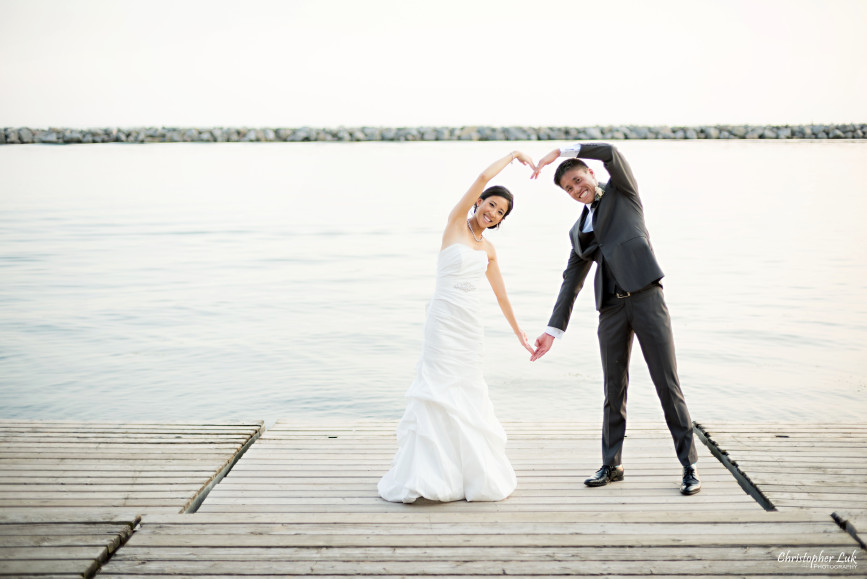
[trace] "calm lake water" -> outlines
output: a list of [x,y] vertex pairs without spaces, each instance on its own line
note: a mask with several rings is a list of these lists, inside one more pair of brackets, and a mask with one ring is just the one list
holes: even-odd
[[[419,353],[425,304],[431,294],[442,225],[453,204],[485,165],[517,146],[537,159],[560,143],[179,144],[0,147],[0,417],[87,420],[189,420],[307,418],[399,418]],[[619,142],[637,175],[654,247],[667,274],[663,284],[673,320],[682,385],[694,419],[701,421],[858,421],[867,413],[867,142],[722,141]],[[492,293],[486,305],[486,375],[499,417],[505,420],[601,420],[602,387],[591,284],[578,298],[569,331],[544,359],[532,364],[500,314]],[[567,232],[582,208],[553,185],[551,167],[535,182],[517,162],[494,180],[516,193],[516,207],[499,232],[490,232],[518,318],[532,340],[544,330],[570,250]],[[663,420],[638,344],[633,351],[630,417]]]

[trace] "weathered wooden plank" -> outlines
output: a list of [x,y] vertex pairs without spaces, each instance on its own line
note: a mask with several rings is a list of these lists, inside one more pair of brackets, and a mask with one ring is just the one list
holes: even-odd
[[[295,477],[316,477],[329,476],[337,478],[355,478],[369,476],[381,476],[388,470],[388,466],[364,468],[327,468],[294,470],[283,465],[273,465],[264,464],[252,466],[245,466],[241,472],[248,472],[258,470],[270,476]],[[598,464],[595,468],[579,469],[516,469],[519,478],[523,476],[543,476],[574,477],[582,481],[598,469]],[[663,472],[668,472],[672,478],[679,477],[681,473],[680,469],[670,469]],[[627,476],[633,477],[633,471],[629,470]]]
[[333,534],[317,533],[305,534],[265,535],[258,544],[246,535],[203,535],[200,540],[182,534],[166,535],[158,541],[138,541],[137,537],[121,549],[115,557],[128,558],[140,558],[134,549],[150,549],[157,550],[175,548],[199,549],[286,548],[362,548],[401,549],[410,547],[443,548],[472,547],[478,549],[500,548],[507,549],[548,549],[617,547],[621,549],[686,547],[718,548],[723,547],[742,550],[751,546],[804,552],[807,547],[817,547],[816,551],[833,548],[860,553],[861,549],[853,539],[844,533],[823,535],[813,534],[806,536],[781,532],[766,532],[759,535],[705,535],[661,534],[652,531],[652,540],[645,534],[622,534],[597,537],[585,533],[562,534],[496,535],[458,534],[408,534],[397,537],[393,534],[357,534],[347,533]]
[[92,560],[70,560],[58,559],[56,560],[14,560],[4,561],[0,570],[0,576],[26,577],[35,576],[42,578],[47,576],[66,577],[82,577],[92,565]]
[[157,444],[190,442],[199,443],[207,443],[213,441],[215,434],[219,434],[219,440],[243,442],[250,435],[246,431],[227,431],[199,430],[184,432],[146,431],[133,431],[89,430],[73,432],[67,431],[53,431],[13,433],[5,432],[0,427],[0,441],[26,441],[36,439],[49,442],[54,441],[65,443],[87,443],[92,442],[115,443],[120,440],[126,443],[146,443]]
[[471,560],[508,561],[561,560],[675,561],[683,560],[726,561],[737,559],[748,561],[762,561],[778,559],[780,549],[766,546],[756,547],[669,547],[662,550],[656,546],[628,548],[598,546],[590,547],[488,547],[482,555],[475,547],[241,547],[213,547],[199,546],[195,548],[169,546],[154,548],[131,547],[117,556],[117,560],[162,560],[189,559],[193,557],[215,560],[233,560],[253,558],[257,560],[336,561],[467,561]]
[[[86,487],[113,487],[118,490],[132,486],[160,486],[195,485],[200,484],[202,480],[201,476],[162,476],[158,473],[148,473],[154,476],[106,476],[102,477],[92,476],[76,471],[76,475],[66,476],[44,476],[41,472],[37,473],[17,474],[13,476],[5,476],[0,472],[0,487],[4,490],[13,490],[19,488],[30,488],[42,485],[61,485],[72,490],[78,487],[82,490]],[[203,472],[202,474],[206,476],[211,473]]]
[[[251,456],[266,458],[280,458],[280,455],[289,455],[302,457],[339,458],[341,454],[349,450],[359,453],[359,457],[377,460],[390,459],[393,455],[396,445],[391,444],[376,448],[363,445],[357,447],[330,445],[297,447],[287,448],[275,447],[251,450]],[[570,460],[579,459],[595,462],[601,458],[598,448],[589,449],[573,446],[569,448],[514,448],[508,445],[507,453],[516,460],[538,458],[544,457],[553,460]],[[676,462],[673,450],[657,452],[644,451],[640,448],[632,448],[624,449],[624,454],[629,456],[631,460],[636,461],[653,462],[645,459],[667,459],[672,462]]]
[[782,499],[778,501],[779,505],[775,503],[776,508],[780,509],[785,508],[793,508],[816,509],[826,513],[835,511],[840,505],[840,501],[830,500],[824,500],[816,498],[812,498],[808,500],[800,500]]
[[817,424],[813,425],[796,423],[788,424],[761,424],[740,426],[726,421],[723,425],[710,425],[706,423],[701,423],[701,427],[711,435],[719,434],[723,432],[729,434],[735,434],[740,436],[752,434],[763,436],[770,436],[783,437],[790,436],[794,433],[800,433],[816,435],[826,435],[830,434],[842,436],[863,434],[867,434],[867,430],[864,426],[851,423],[845,425]]
[[[225,460],[228,453],[217,451],[198,452],[191,450],[173,453],[151,452],[134,453],[99,450],[99,457],[109,460],[142,461],[180,460],[213,461]],[[53,451],[36,453],[30,452],[0,452],[0,463],[6,460],[23,462],[48,461],[62,463],[77,462],[81,459],[93,459],[96,448],[93,452],[77,451],[73,452]]]
[[0,540],[0,567],[4,566],[10,560],[23,560],[36,561],[50,559],[57,559],[91,561],[95,560],[105,555],[106,548],[102,545],[74,546],[65,545],[21,546],[6,545]]
[[736,535],[707,535],[655,534],[651,540],[646,534],[620,534],[601,537],[582,533],[563,534],[497,535],[453,534],[418,534],[391,536],[384,534],[305,534],[265,535],[260,544],[253,544],[248,535],[202,535],[200,542],[186,535],[165,536],[159,541],[142,542],[137,535],[118,552],[117,558],[139,558],[137,551],[149,552],[165,548],[205,549],[317,548],[321,547],[397,549],[412,548],[506,548],[532,550],[536,549],[597,548],[627,547],[631,550],[636,548],[689,547],[744,549],[748,547],[787,549],[794,553],[806,547],[815,546],[859,551],[859,546],[847,535],[841,531],[836,534],[809,536],[799,539],[797,534],[775,533],[764,533],[760,535],[743,535],[739,541]]
[[[852,474],[851,471],[839,474],[829,473],[818,473],[814,472],[800,473],[794,471],[786,472],[763,472],[750,469],[750,473],[751,479],[755,479],[763,484],[772,485],[786,485],[794,483],[802,489],[806,485],[798,484],[801,481],[813,481],[817,483],[823,479],[827,481],[829,487],[840,485],[844,485],[849,486],[861,483],[864,479],[863,475],[856,474]],[[778,469],[783,471],[786,469]]]
[[[302,464],[292,465],[290,460],[287,464],[276,464],[265,462],[252,462],[243,466],[238,470],[233,469],[233,475],[261,472],[266,477],[300,478],[313,476],[360,477],[366,477],[384,474],[390,467],[388,463],[365,465],[352,464],[338,465],[318,465]],[[518,476],[540,476],[579,477],[582,481],[598,469],[598,464],[581,468],[564,466],[560,467],[541,464],[539,465],[513,465]],[[682,472],[680,465],[655,469],[635,468],[625,464],[627,478],[667,476],[673,478],[681,476]],[[699,467],[699,472],[704,472],[706,464]]]
[[830,476],[854,474],[859,475],[867,474],[867,467],[861,467],[856,465],[847,467],[843,466],[827,466],[816,462],[788,461],[778,461],[754,460],[743,458],[732,461],[739,466],[751,469],[759,473],[793,474],[799,477],[809,475],[821,475]]
[[[337,564],[414,562],[422,567],[415,574],[427,574],[426,563],[431,562],[443,564],[473,561],[479,565],[491,565],[494,569],[498,563],[536,562],[561,561],[576,563],[583,561],[612,561],[622,566],[618,571],[635,573],[636,562],[654,565],[661,562],[683,561],[715,563],[724,565],[732,561],[752,562],[750,571],[768,570],[767,562],[780,562],[778,550],[767,548],[734,549],[726,547],[683,547],[627,549],[617,548],[514,548],[488,547],[482,555],[470,548],[447,548],[402,547],[394,549],[371,547],[363,548],[244,548],[240,549],[212,548],[165,548],[158,550],[131,549],[118,556],[116,562],[141,560],[146,561],[194,561],[201,560],[233,562],[224,565],[224,569],[240,571],[245,561],[295,561],[318,562],[334,564],[330,569],[334,572]],[[777,565],[775,574],[787,575],[787,565]],[[840,549],[831,555],[835,559],[842,555],[851,555],[851,551]],[[538,573],[543,566],[530,570],[529,565],[527,571]],[[733,572],[727,569],[722,571],[726,575]],[[292,567],[288,567],[287,572],[295,571]]]
[[[204,560],[223,563],[223,570],[241,571],[245,562],[295,562],[320,563],[331,572],[347,572],[350,565],[355,562],[359,571],[372,564],[414,563],[422,566],[414,574],[429,574],[428,562],[439,564],[442,571],[448,563],[457,566],[453,572],[469,570],[466,564],[473,562],[477,573],[504,563],[503,571],[511,571],[519,563],[526,563],[524,572],[544,572],[546,562],[613,562],[618,572],[631,572],[642,576],[651,574],[651,569],[642,572],[635,563],[647,564],[654,568],[657,564],[681,561],[713,563],[726,566],[733,561],[742,561],[741,571],[746,568],[753,572],[772,569],[767,563],[781,563],[779,550],[767,547],[738,549],[727,547],[660,547],[655,545],[651,548],[628,549],[599,547],[545,548],[515,548],[489,547],[481,554],[468,547],[449,548],[399,547],[394,549],[371,547],[327,548],[193,548],[129,549],[118,555],[108,571],[126,561],[182,561],[186,563]],[[852,554],[851,550],[840,547],[829,555],[833,559]],[[790,564],[776,564],[774,574],[784,575]],[[573,568],[573,573],[584,575],[587,571]],[[299,572],[290,565],[286,569],[286,573]],[[736,571],[726,569],[722,572],[727,575]],[[388,572],[392,567],[385,567],[382,572]]]
[[[370,456],[351,459],[345,455],[332,457],[318,455],[313,457],[284,452],[272,455],[252,454],[249,458],[246,468],[250,468],[254,465],[283,465],[291,468],[300,467],[335,469],[347,467],[362,468],[387,468],[391,465],[393,453],[379,457]],[[509,453],[510,462],[517,468],[528,470],[548,469],[583,470],[599,467],[601,461],[589,460],[585,457],[565,458],[537,455],[534,459],[530,457],[516,457]],[[667,458],[642,457],[638,459],[629,460],[625,458],[623,464],[631,470],[637,469],[674,471],[682,468],[676,460]]]
[[[366,476],[344,477],[322,473],[318,476],[294,476],[290,470],[283,475],[271,472],[263,473],[258,477],[253,469],[247,469],[240,473],[233,471],[220,483],[229,487],[250,485],[251,489],[258,485],[265,487],[272,485],[282,485],[288,488],[308,486],[316,489],[322,485],[349,486],[375,486],[384,472],[372,473]],[[540,488],[547,484],[555,488],[571,488],[577,485],[583,487],[583,482],[589,473],[580,475],[562,476],[558,475],[542,476],[526,474],[519,477],[519,485],[530,485]],[[668,483],[679,478],[671,473],[634,475],[631,470],[623,483],[638,486],[644,485],[649,486]],[[731,475],[727,472],[701,470],[701,480],[721,485],[733,483]]]
[[[148,579],[237,579],[238,574],[234,573],[230,575],[218,573],[198,574],[173,574],[147,573]],[[718,579],[722,577],[736,577],[740,579],[768,579],[768,574],[758,575],[748,573],[732,574],[722,574],[718,572],[711,574],[700,574],[691,575],[689,579]],[[490,579],[490,574],[443,574],[437,575],[437,579]],[[407,579],[408,575],[366,574],[354,574],[353,579]],[[803,572],[793,573],[786,573],[786,579],[815,579],[816,573]],[[273,579],[274,574],[244,573],[244,579]],[[104,573],[99,574],[100,579],[117,579],[131,577],[126,573],[122,574]],[[683,579],[684,575],[653,574],[654,579]],[[510,575],[508,579],[537,579],[541,574],[530,575],[522,574]],[[345,579],[346,575],[318,575],[322,578]],[[310,577],[306,574],[296,575],[284,573],[281,577]],[[609,574],[604,577],[613,577]]]
[[0,504],[19,503],[25,502],[30,503],[42,500],[98,500],[113,501],[128,499],[150,499],[167,501],[185,499],[198,490],[198,485],[190,490],[151,490],[143,489],[112,491],[104,491],[97,489],[82,491],[65,491],[60,489],[44,491],[37,490],[18,492],[8,492],[0,489]]
[[[648,496],[670,496],[673,489],[679,491],[679,480],[665,485],[645,486],[628,486],[624,484],[617,487],[600,490],[587,487],[577,481],[572,487],[547,490],[519,484],[518,488],[512,495],[510,499],[525,498],[536,496],[552,496],[561,499],[568,498],[586,500],[603,500],[607,498],[622,498]],[[739,498],[751,498],[738,488],[727,485],[720,488],[707,487],[704,497],[727,497],[730,501]],[[253,490],[249,489],[241,490],[235,486],[225,490],[221,489],[211,493],[210,497],[246,496],[263,498],[267,491],[261,489]],[[346,498],[361,498],[378,496],[375,485],[371,485],[364,488],[359,492],[348,492],[344,495],[340,495],[340,491],[334,491],[339,496],[346,496]],[[704,500],[696,496],[679,498],[683,502]],[[311,498],[334,496],[330,493],[311,493]],[[290,498],[299,494],[288,491],[284,494],[278,496]]]
[[0,483],[0,495],[10,499],[14,494],[22,494],[26,496],[39,496],[35,493],[125,493],[168,493],[175,494],[197,491],[202,483],[201,479],[186,483],[171,482],[163,480],[160,484],[148,483],[143,484],[132,481],[126,484],[86,484],[64,483],[60,484],[44,482],[27,484],[12,484]]
[[95,421],[84,422],[73,420],[39,420],[35,421],[27,419],[0,419],[0,427],[5,428],[31,432],[36,432],[42,429],[59,429],[92,430],[102,428],[114,430],[156,429],[163,430],[185,429],[192,430],[258,428],[264,421],[226,421],[203,423],[195,423],[180,421],[142,422]]
[[[225,504],[266,505],[274,506],[314,504],[325,505],[382,505],[385,501],[376,496],[356,497],[248,497],[239,498],[224,497],[212,493],[207,500],[208,505]],[[669,495],[648,496],[642,500],[640,504],[675,504],[689,506],[706,503],[722,503],[752,504],[741,497],[725,496],[696,495],[686,498],[675,489]],[[512,497],[503,502],[502,505],[523,504],[541,505],[546,504],[561,504],[566,497],[554,496],[534,496],[530,497]],[[587,502],[599,506],[605,504],[615,503],[636,502],[629,495],[591,493],[588,489]]]
[[[38,548],[43,551],[42,558],[56,558],[57,551],[55,549],[61,547],[100,547],[108,545],[113,552],[120,544],[120,538],[115,527],[101,534],[74,534],[65,529],[47,528],[40,532],[33,527],[18,530],[29,534],[0,534],[0,551],[13,547],[23,547]],[[8,558],[4,553],[0,555],[0,559]]]
[[95,452],[104,453],[108,455],[125,453],[148,454],[163,454],[171,456],[199,453],[206,455],[220,455],[227,451],[233,451],[243,444],[234,442],[227,444],[215,441],[211,443],[202,443],[198,442],[188,443],[177,442],[162,444],[130,444],[121,442],[109,443],[102,442],[86,443],[35,443],[30,441],[26,443],[11,443],[11,449],[0,451],[0,458],[25,454],[52,456],[62,453],[77,455],[91,455]]
[[[356,490],[339,489],[335,490],[311,490],[307,489],[297,490],[254,490],[248,489],[233,491],[223,489],[211,493],[209,500],[236,500],[242,503],[248,499],[295,499],[299,498],[322,499],[359,499],[379,496],[375,486]],[[510,495],[509,500],[535,499],[543,497],[555,500],[596,499],[597,497],[592,490],[586,490],[577,486],[573,489],[549,489],[519,488]],[[655,500],[662,497],[669,498],[675,495],[680,496],[680,481],[672,483],[666,487],[638,488],[621,487],[616,490],[612,489],[603,495],[605,499],[615,497],[619,499],[630,498]],[[753,501],[740,488],[716,491],[714,497],[742,498],[745,504]],[[782,497],[802,499],[812,495],[803,493]],[[154,496],[136,493],[135,497],[146,498],[155,498]],[[0,499],[8,498],[6,494],[0,491]]]
[[[295,498],[299,497],[322,498],[360,498],[378,496],[375,484],[363,487],[320,489],[314,487],[289,489],[247,489],[235,487],[227,488],[212,492],[210,497],[233,498],[253,497],[260,498],[278,497]],[[596,497],[591,492],[576,485],[572,488],[547,488],[519,486],[510,496],[510,500],[532,497],[549,496],[567,500],[592,500]],[[631,497],[639,501],[643,497],[670,496],[673,490],[679,492],[679,482],[672,482],[665,486],[622,486],[603,495],[605,496],[623,498]],[[737,488],[716,490],[715,497],[747,497],[743,500],[753,500],[741,490]],[[793,495],[796,498],[803,498],[811,493],[802,493]],[[861,495],[852,495],[856,500]]]
[[[257,483],[246,485],[244,480],[240,481],[235,480],[212,493],[240,493],[266,491],[285,491],[290,493],[308,491],[376,494],[377,479],[364,482],[339,482],[339,479],[316,479],[312,482],[276,484],[270,485]],[[517,492],[526,493],[536,493],[547,492],[551,494],[558,494],[560,490],[569,493],[576,492],[584,487],[583,480],[574,478],[563,482],[540,482],[537,478],[534,483],[521,478],[518,482]],[[617,490],[609,489],[610,492],[634,491],[644,489],[650,492],[662,490],[667,491],[680,484],[680,479],[669,478],[655,481],[631,480],[627,485],[625,481]],[[705,486],[709,487],[716,484],[722,487],[714,491],[723,494],[744,494],[737,486],[729,486],[728,482],[702,478]],[[84,485],[91,488],[98,488],[99,485]]]
[[[596,541],[604,541],[608,537],[623,535],[681,536],[704,541],[703,536],[710,536],[720,541],[737,543],[739,535],[760,536],[764,533],[774,533],[783,528],[786,534],[832,535],[825,540],[849,541],[830,517],[827,521],[810,523],[789,522],[781,527],[771,525],[766,522],[718,523],[700,521],[685,523],[670,523],[664,520],[644,522],[584,522],[580,523],[558,522],[498,522],[493,528],[490,523],[475,523],[466,521],[428,523],[416,522],[411,525],[401,525],[398,530],[394,523],[300,523],[232,525],[226,529],[232,534],[220,533],[218,540],[225,546],[226,537],[230,536],[240,545],[265,545],[265,536],[275,536],[279,542],[290,536],[327,534],[332,535],[383,535],[389,537],[398,531],[403,535],[481,535],[498,536],[563,535],[582,534],[596,536]],[[192,528],[185,525],[168,526],[164,524],[134,536],[129,545],[153,544],[155,533],[163,535],[188,533]],[[191,538],[192,542],[203,541],[202,529],[196,528],[197,535]]]
[[867,489],[863,489],[859,492],[855,493],[838,493],[826,488],[812,487],[793,492],[789,492],[769,491],[771,496],[773,496],[775,501],[802,500],[816,499],[831,502],[835,504],[843,504],[848,503],[852,505],[862,505],[867,506]]
[[213,461],[177,461],[170,459],[162,461],[143,461],[125,460],[121,461],[109,460],[88,459],[62,464],[47,462],[33,462],[29,463],[25,460],[14,462],[4,461],[2,465],[3,471],[7,474],[20,475],[27,472],[56,476],[71,475],[79,476],[83,473],[89,473],[93,476],[113,476],[113,472],[121,472],[129,476],[137,477],[160,476],[195,476],[199,474],[212,472]]
[[177,498],[165,499],[152,499],[131,497],[125,498],[106,498],[80,499],[59,497],[55,499],[36,499],[30,500],[14,499],[10,500],[0,498],[0,509],[8,507],[18,507],[25,503],[30,508],[74,507],[79,509],[102,508],[107,508],[111,507],[124,508],[134,507],[141,512],[142,507],[167,507],[178,511],[183,501],[189,497],[182,496]]
[[[282,486],[289,488],[304,486],[315,487],[319,485],[331,484],[340,486],[353,485],[367,486],[371,484],[375,486],[382,473],[356,477],[339,477],[329,476],[325,473],[318,477],[295,477],[288,469],[284,476],[272,472],[260,473],[258,477],[254,469],[246,469],[242,472],[233,471],[220,483],[227,486],[271,487]],[[633,485],[642,485],[649,486],[669,483],[680,478],[680,472],[673,473],[669,470],[637,472],[630,469],[623,483]],[[579,476],[534,476],[530,474],[521,477],[519,482],[542,486],[546,484],[556,487],[571,488],[576,484],[582,485],[589,472],[585,472]],[[721,485],[732,481],[731,474],[724,470],[716,469],[701,469],[702,481],[713,481]],[[93,478],[96,483],[103,479]],[[791,478],[784,482],[792,482]]]
[[[664,513],[668,518],[672,516],[672,505],[663,503],[655,504],[651,503],[636,505],[634,501],[623,501],[625,502],[606,504],[603,508],[589,504],[576,505],[572,507],[554,504],[537,505],[533,504],[512,504],[507,507],[494,504],[478,504],[475,512],[484,513],[492,512],[505,513],[531,512],[542,513],[593,513],[597,516],[604,516],[608,513],[627,512],[640,508],[647,512]],[[322,505],[225,505],[221,504],[202,508],[198,511],[214,514],[221,513],[267,513],[272,512],[276,514],[291,513],[317,513],[323,510]],[[400,505],[329,505],[327,510],[339,513],[353,513],[392,512],[398,511],[404,507]],[[718,505],[711,503],[703,503],[689,506],[690,511],[739,512],[746,508],[741,503],[726,503]],[[444,506],[431,506],[415,505],[411,507],[425,512],[459,512],[459,508]],[[146,513],[154,513],[154,509],[149,508]],[[170,509],[161,512],[177,512]],[[821,514],[828,513],[826,508]]]
[[[635,562],[614,560],[504,561],[471,560],[467,561],[430,561],[425,563],[424,574],[468,573],[509,575],[517,574],[574,575],[610,574],[621,575],[632,574],[651,575],[661,573],[690,575],[712,573],[718,570],[720,563],[716,561],[691,560],[681,561],[639,561]],[[241,561],[216,561],[212,560],[180,561],[112,561],[105,567],[108,572],[188,573],[193,571],[201,573],[224,573],[228,571],[244,569],[251,573],[307,574],[311,575],[330,574],[371,574],[414,575],[419,572],[418,563],[397,561],[380,562],[356,561],[349,562],[325,561],[264,561],[251,558]],[[727,572],[734,574],[748,572],[774,574],[787,568],[775,559],[760,561],[735,560],[726,561]],[[839,571],[841,575],[861,576],[856,569]]]
[[92,509],[61,512],[34,511],[28,507],[18,507],[0,510],[0,524],[5,526],[14,525],[49,524],[65,525],[70,524],[128,524],[132,521],[138,522],[140,517],[135,509]]
[[12,441],[25,441],[44,440],[48,442],[99,442],[114,443],[120,441],[131,443],[143,441],[155,443],[180,442],[187,440],[200,443],[216,438],[225,441],[241,441],[258,431],[256,427],[228,430],[217,430],[204,428],[179,431],[171,430],[145,429],[133,430],[125,429],[122,425],[116,428],[107,427],[103,429],[73,430],[36,430],[13,433],[8,432],[0,428],[0,439]]
[[[596,513],[577,512],[480,512],[475,508],[483,503],[463,504],[464,508],[451,512],[439,512],[435,510],[417,510],[414,505],[406,505],[399,510],[386,512],[342,513],[329,510],[316,513],[251,513],[213,514],[198,512],[192,515],[182,514],[148,514],[143,517],[142,528],[149,529],[161,525],[171,525],[179,527],[186,525],[200,529],[231,529],[235,525],[244,526],[254,524],[279,525],[287,523],[356,523],[375,522],[393,524],[451,522],[487,523],[514,522],[596,523],[600,520]],[[767,512],[762,509],[746,510],[730,513],[720,511],[686,510],[677,511],[677,517],[672,517],[672,512],[663,518],[658,514],[639,509],[611,514],[604,520],[610,524],[658,522],[690,522],[698,520],[708,523],[726,523],[734,525],[741,523],[765,523],[769,525],[778,525],[790,523],[829,523],[833,520],[829,514],[797,510],[781,512]]]
[[[728,448],[779,447],[783,450],[801,448],[806,450],[827,448],[827,436],[819,437],[814,434],[808,435],[796,435],[783,437],[777,436],[753,436],[749,437],[737,436],[729,436],[724,438]],[[867,442],[860,436],[855,434],[847,436],[834,436],[833,440],[836,448],[845,449],[862,449],[867,447]]]
[[[858,502],[867,503],[866,497],[867,493],[863,488],[857,487],[853,487],[850,483],[837,481],[837,484],[827,484],[822,487],[832,494],[857,495],[861,495],[862,499]],[[781,493],[796,493],[813,492],[801,485],[793,484],[769,484],[764,478],[760,478],[762,487],[766,492]],[[853,499],[856,497],[848,497]],[[792,482],[790,477],[789,482]]]

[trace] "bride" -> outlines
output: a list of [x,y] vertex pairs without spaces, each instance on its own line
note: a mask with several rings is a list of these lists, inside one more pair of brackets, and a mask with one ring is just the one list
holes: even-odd
[[513,195],[503,186],[484,187],[514,159],[534,169],[533,161],[522,152],[515,151],[493,163],[479,175],[451,212],[444,232],[438,262],[435,292],[427,307],[421,356],[416,368],[417,374],[407,393],[407,408],[397,428],[398,447],[391,468],[378,483],[379,495],[388,501],[410,503],[421,497],[437,501],[496,501],[508,497],[517,485],[515,473],[505,453],[506,435],[495,415],[483,374],[483,325],[479,313],[479,294],[482,277],[486,276],[504,315],[523,347],[534,352],[525,334],[518,325],[509,302],[493,245],[483,235],[487,229],[497,228],[513,208]]

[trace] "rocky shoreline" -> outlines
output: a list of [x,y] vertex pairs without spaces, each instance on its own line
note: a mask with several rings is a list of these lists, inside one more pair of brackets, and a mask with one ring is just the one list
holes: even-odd
[[196,142],[282,142],[449,141],[606,140],[626,140],[631,139],[652,140],[733,139],[867,139],[867,124],[812,124],[779,126],[755,125],[675,126],[632,126],[548,127],[514,126],[510,127],[475,126],[453,127],[418,127],[256,128],[175,128],[168,127],[106,128],[0,128],[0,144],[147,143]]

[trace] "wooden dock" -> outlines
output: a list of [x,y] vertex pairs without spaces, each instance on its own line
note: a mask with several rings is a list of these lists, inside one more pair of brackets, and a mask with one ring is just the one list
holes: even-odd
[[[789,424],[719,424],[708,423],[700,425],[705,437],[720,457],[758,489],[774,508],[779,510],[808,509],[823,513],[832,512],[835,519],[855,536],[859,530],[867,532],[867,425]],[[862,544],[866,534],[856,537]]]
[[0,576],[29,577],[92,577],[109,558],[132,534],[141,517],[136,512],[111,509],[56,512],[51,509],[25,510],[2,509],[0,513]]
[[[507,423],[508,452],[518,473],[519,487],[512,497],[499,503],[436,503],[423,501],[410,505],[388,503],[378,498],[375,484],[388,467],[395,449],[394,422],[314,425],[282,421],[268,430],[210,493],[196,514],[145,513],[136,533],[104,566],[99,577],[169,576],[254,577],[304,575],[410,576],[415,575],[465,576],[642,575],[718,577],[784,576],[864,576],[867,554],[824,508],[797,508],[767,512],[743,490],[727,468],[702,447],[699,467],[704,489],[690,498],[679,494],[680,471],[668,433],[658,425],[631,424],[624,452],[626,480],[597,489],[586,488],[581,481],[599,467],[599,425]],[[802,560],[806,557],[855,557],[846,568],[820,567],[829,563]],[[863,508],[857,497],[850,506]]]
[[2,420],[0,426],[0,575],[90,576],[124,543],[140,520],[141,513],[180,513],[194,510],[210,489],[231,467],[242,451],[259,436],[263,422],[195,425],[183,424],[154,424],[43,422]]
[[228,471],[243,450],[257,438],[263,427],[263,422],[192,425],[186,424],[73,423],[63,422],[0,421],[0,513],[5,507],[60,510],[120,507],[149,512],[185,512],[194,509],[212,483]]
[[[708,488],[692,498],[680,496],[681,467],[676,458],[669,433],[657,425],[646,427],[635,425],[630,428],[624,451],[626,478],[623,484],[614,484],[598,492],[583,485],[583,480],[599,468],[601,460],[599,427],[595,425],[505,423],[509,438],[508,453],[519,479],[519,487],[509,500],[496,503],[477,503],[472,508],[481,511],[553,511],[562,509],[598,511],[603,502],[609,510],[669,510],[673,508],[724,510],[761,510],[754,500],[746,495],[728,471],[699,443],[702,454],[700,473]],[[273,425],[212,492],[200,509],[201,513],[308,512],[328,511],[357,512],[406,511],[406,505],[389,503],[378,498],[376,483],[389,468],[396,446],[394,422],[350,425],[314,426],[298,425],[285,421]],[[466,509],[466,502],[433,505],[437,512]]]
[[[697,496],[679,495],[680,470],[667,431],[658,424],[631,424],[624,451],[625,480],[602,488],[588,489],[581,481],[599,466],[599,425],[564,423],[506,423],[509,455],[519,476],[519,487],[510,499],[496,503],[388,503],[378,498],[375,484],[388,467],[395,449],[394,422],[335,424],[277,423],[260,437],[262,423],[197,425],[37,423],[0,420],[0,576],[84,577],[146,577],[392,576],[435,575],[444,577],[502,575],[769,577],[864,576],[867,560],[861,535],[867,504],[867,427],[833,425],[704,425],[699,468],[704,487]],[[775,512],[767,512],[741,487],[755,488]]]

